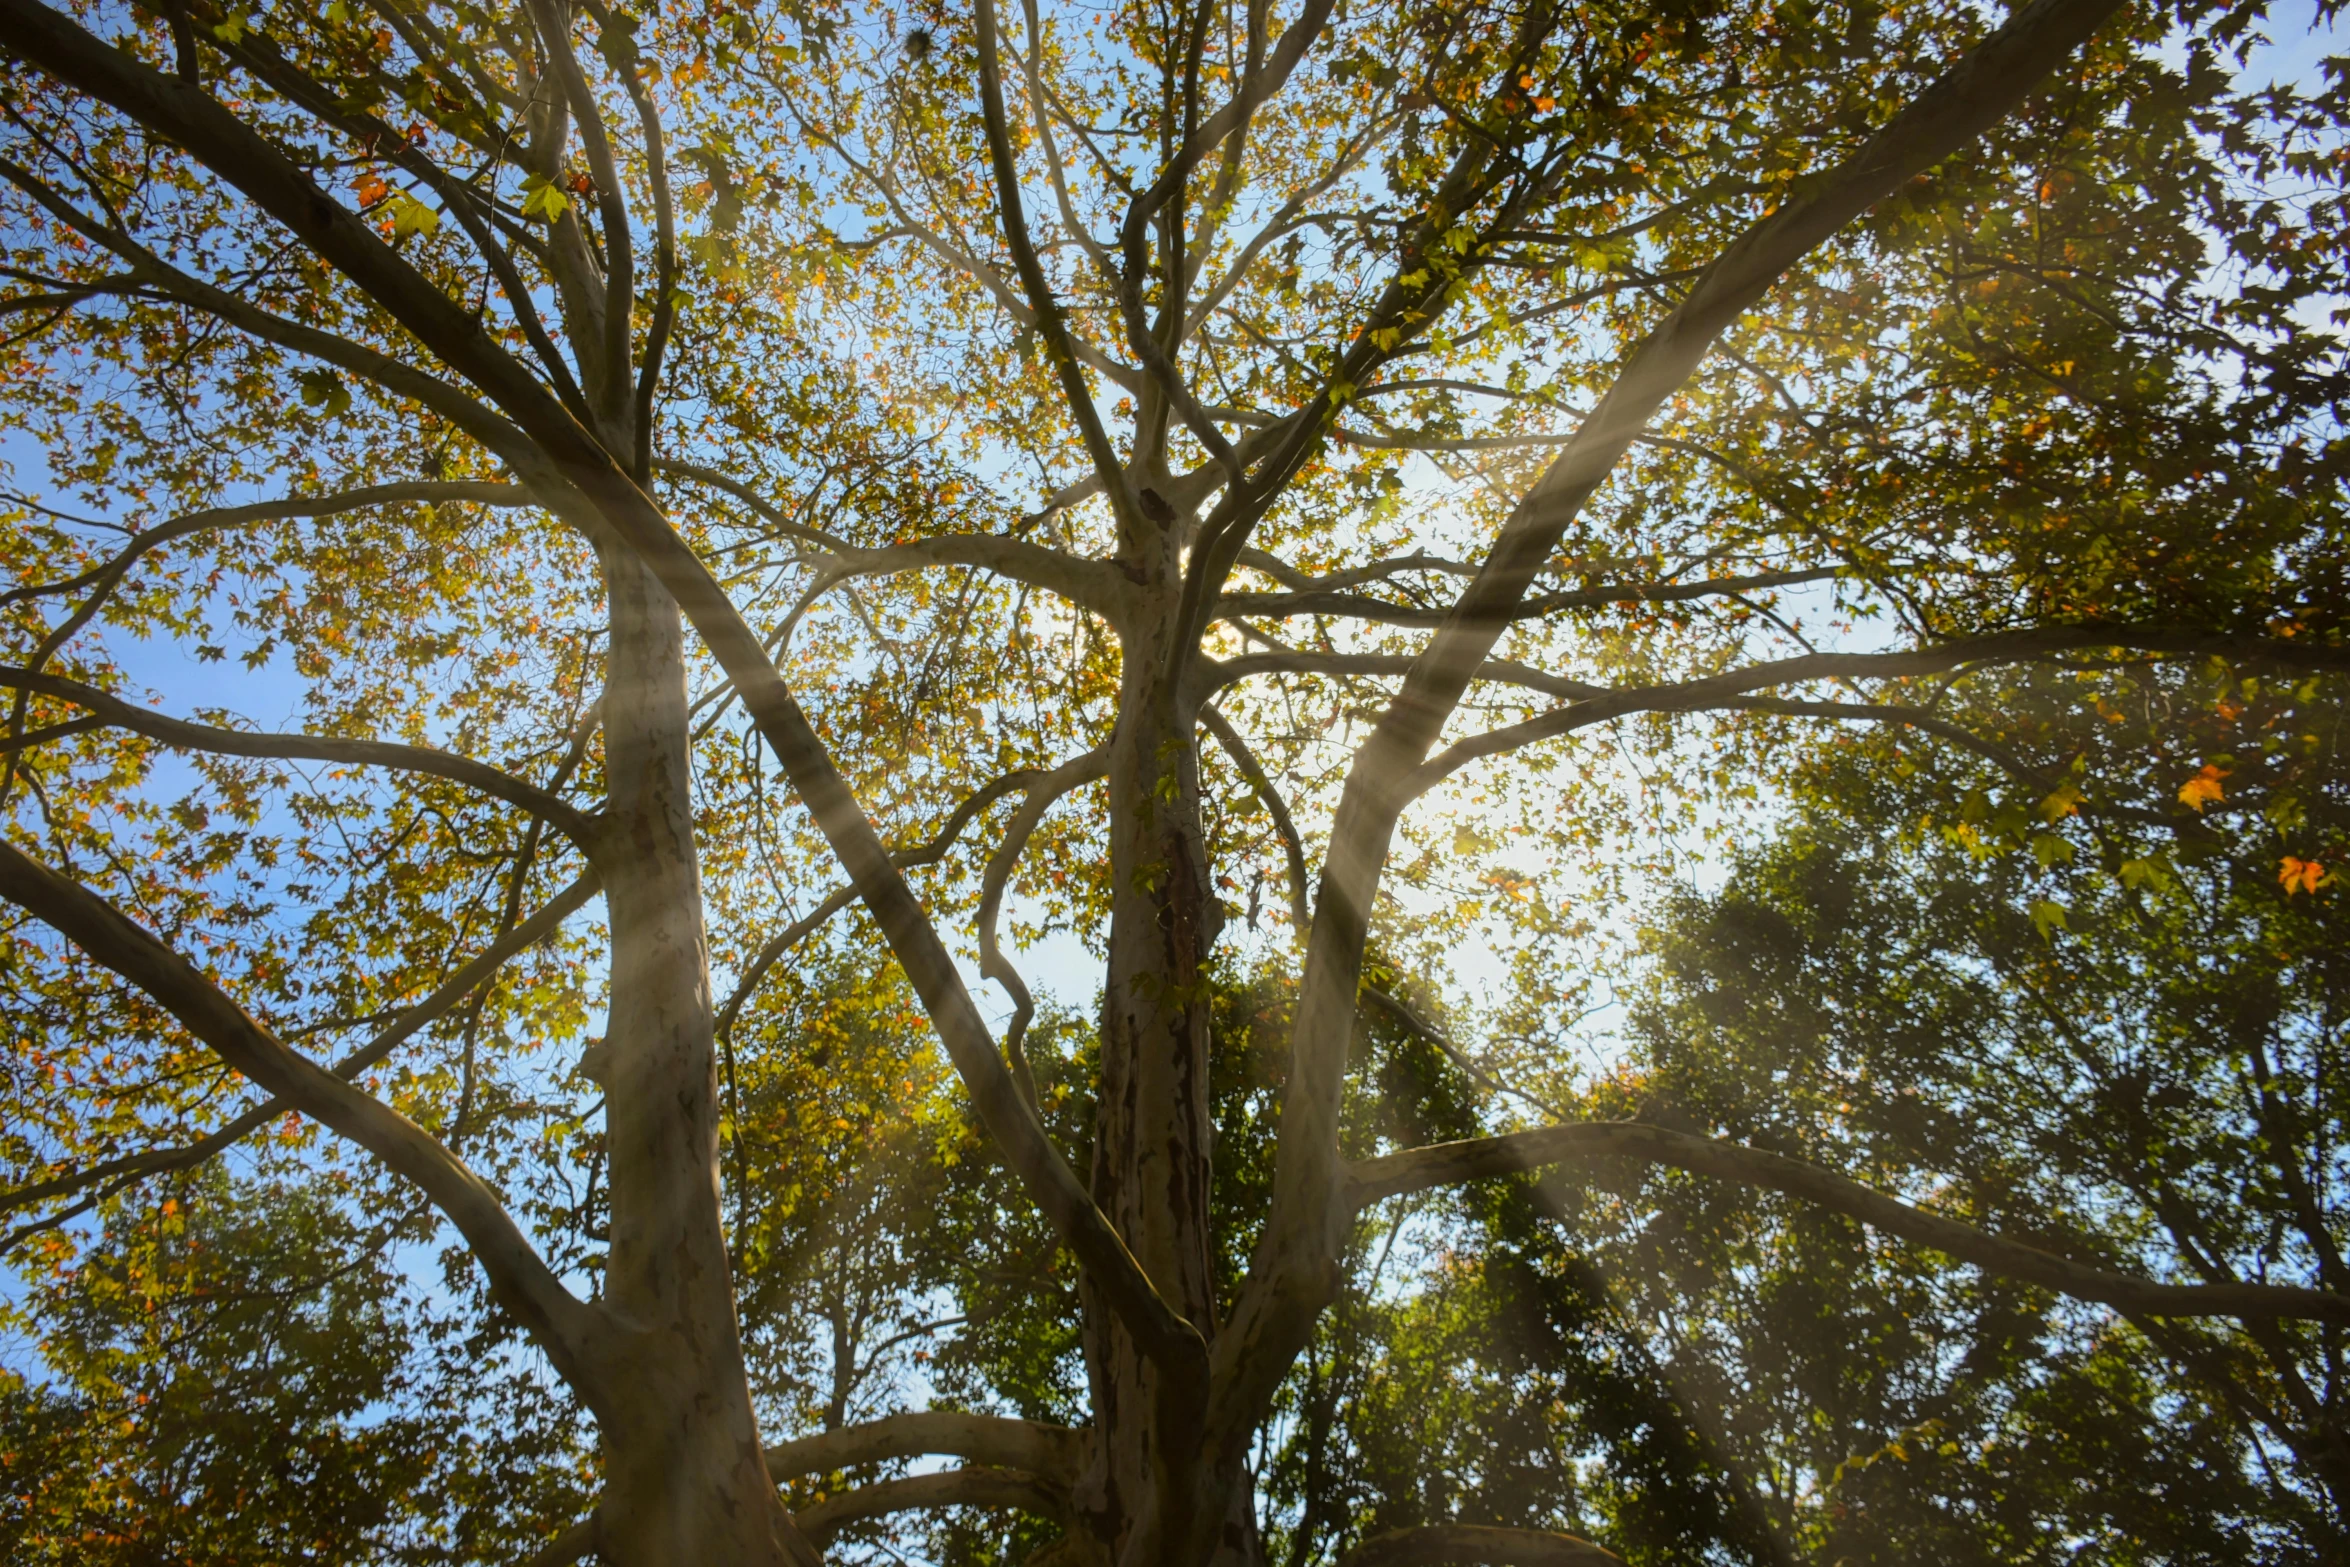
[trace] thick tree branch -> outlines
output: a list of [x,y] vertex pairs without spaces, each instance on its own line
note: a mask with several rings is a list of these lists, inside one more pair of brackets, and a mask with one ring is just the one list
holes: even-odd
[[[1257,675],[1291,673],[1337,678],[1356,677],[1400,677],[1408,674],[1416,661],[1409,655],[1356,654],[1284,649],[1280,651],[1246,654],[1226,660],[1201,660],[1205,681],[1213,690]],[[1489,659],[1477,671],[1478,682],[1523,687],[1573,702],[1606,694],[1609,689],[1545,672],[1515,660]]]
[[190,513],[141,531],[106,561],[75,576],[27,586],[0,593],[0,607],[37,598],[74,592],[88,586],[101,591],[124,575],[139,559],[165,544],[193,534],[263,521],[323,517],[380,505],[447,502],[499,506],[535,505],[535,500],[522,486],[497,482],[443,482],[419,481],[372,486],[311,497],[294,497]]
[[9,844],[0,843],[0,895],[47,924],[93,959],[157,1002],[222,1060],[292,1108],[358,1144],[421,1190],[463,1235],[497,1299],[535,1338],[563,1376],[594,1407],[607,1405],[604,1351],[615,1330],[599,1309],[573,1296],[535,1251],[493,1190],[428,1133],[381,1102],[285,1046],[178,954],[92,892],[37,863]]
[[315,761],[352,766],[377,767],[438,777],[483,792],[547,821],[593,858],[597,842],[596,822],[572,804],[488,764],[446,752],[394,742],[240,731],[199,724],[151,712],[80,681],[22,669],[0,667],[0,687],[29,691],[79,705],[110,724],[179,748],[231,755]]
[[1033,1080],[1024,1052],[1024,1036],[1034,1012],[1033,1000],[1019,973],[1001,951],[997,931],[1002,901],[1011,875],[1037,825],[1054,802],[1071,791],[1108,775],[1110,748],[1102,745],[1030,781],[1025,798],[1007,825],[1003,839],[985,867],[978,919],[978,933],[982,975],[1000,985],[1013,1000],[1015,1012],[1005,1032],[1004,1050],[1012,1070],[1034,1109],[1037,1100]]
[[1004,1417],[948,1411],[910,1412],[816,1434],[766,1449],[767,1469],[779,1481],[803,1475],[818,1475],[885,1460],[941,1455],[993,1464],[1061,1485],[1074,1484],[1083,1466],[1086,1437],[1084,1430]]
[[2307,1318],[2350,1324],[2350,1296],[2299,1287],[2248,1283],[2162,1284],[2089,1265],[1920,1209],[1825,1169],[1770,1152],[1636,1122],[1562,1125],[1420,1148],[1352,1164],[1346,1174],[1344,1200],[1349,1212],[1390,1196],[1576,1160],[1619,1157],[1678,1168],[1810,1201],[1879,1229],[1992,1272],[2133,1314],[2163,1317]]
[[[857,889],[852,885],[834,890],[813,910],[764,943],[744,971],[724,1006],[719,1010],[716,1031],[721,1038],[730,1038],[741,1009],[776,960],[857,898]],[[892,863],[901,870],[939,862],[969,823],[996,800],[1041,776],[1035,769],[1022,769],[998,778],[966,798],[927,842],[892,854]]]
[[1334,0],[1307,0],[1296,19],[1283,33],[1261,71],[1246,74],[1233,98],[1188,136],[1151,185],[1133,199],[1121,229],[1119,249],[1139,287],[1140,271],[1133,265],[1148,226],[1163,207],[1184,189],[1194,171],[1227,137],[1242,131],[1257,109],[1280,90],[1320,34],[1334,6]]
[[1526,1529],[1450,1524],[1417,1526],[1391,1531],[1370,1538],[1341,1558],[1339,1567],[1467,1567],[1621,1567],[1623,1559],[1599,1546],[1571,1535]]
[[1102,423],[1067,330],[1065,315],[1037,258],[1024,217],[1017,167],[1010,144],[1002,91],[994,0],[977,0],[974,10],[983,118],[1006,242],[1033,314],[1035,326],[1062,387],[1063,395],[1119,521],[1122,538],[1137,539],[1144,534],[1136,504]]
[[494,400],[560,458],[575,446],[603,450],[547,386],[497,343],[484,323],[428,279],[357,214],[335,200],[283,151],[202,90],[147,67],[37,0],[0,0],[0,47],[181,146],[296,236],[313,253],[355,283],[430,350]]
[[1015,1470],[969,1465],[959,1469],[887,1480],[832,1497],[794,1515],[794,1524],[818,1549],[830,1545],[840,1530],[853,1522],[903,1511],[964,1507],[1018,1510],[1058,1519],[1067,1511],[1067,1493],[1062,1489]]
[[[459,387],[393,356],[317,328],[274,315],[243,298],[179,270],[122,232],[99,223],[73,207],[28,170],[0,156],[0,177],[17,186],[59,222],[130,263],[137,277],[156,294],[190,306],[261,339],[312,357],[424,404],[482,442],[485,447],[519,469],[537,456],[516,428]],[[5,7],[0,7],[0,29],[6,25]]]
[[[1842,574],[1838,568],[1819,568],[1670,584],[1642,584],[1551,593],[1522,600],[1507,612],[1512,620],[1530,620],[1553,614],[1625,604],[1675,603],[1831,580]],[[1361,594],[1335,591],[1302,591],[1286,593],[1229,592],[1218,599],[1214,612],[1225,617],[1283,617],[1297,615],[1328,615],[1396,625],[1432,627],[1446,623],[1450,610],[1425,609]]]
[[591,1514],[563,1531],[529,1558],[523,1567],[570,1567],[600,1550],[602,1538],[601,1515]]
[[2315,643],[2249,635],[2121,626],[2085,626],[2015,632],[1901,652],[1874,654],[1814,654],[1751,665],[1683,683],[1609,690],[1586,696],[1557,711],[1465,738],[1404,775],[1392,790],[1405,801],[1419,797],[1470,762],[1599,723],[1640,712],[1683,712],[1714,708],[1797,712],[1818,708],[1819,716],[1867,717],[1871,709],[1849,704],[1756,703],[1747,692],[1820,679],[1890,679],[1936,674],[1968,666],[2018,662],[2092,649],[2124,649],[2166,657],[2222,657],[2237,661],[2302,670],[2350,670],[2350,651]]
[[1854,156],[1818,177],[1725,249],[1679,304],[1631,353],[1616,381],[1559,457],[1505,523],[1491,552],[1421,656],[1350,769],[1333,825],[1293,1030],[1272,1201],[1256,1264],[1216,1348],[1211,1440],[1235,1441],[1256,1423],[1336,1285],[1347,1219],[1338,1149],[1340,1100],[1371,913],[1409,779],[1431,748],[1566,530],[1661,405],[1692,375],[1717,338],[1760,300],[1786,270],[1863,211],[1977,137],[2007,114],[2119,8],[2120,0],[2030,0],[1901,111]]
[[[601,111],[571,43],[569,7],[550,0],[528,0],[528,7],[556,78],[577,122],[601,213],[605,268],[600,373],[595,379],[602,405],[594,410],[609,429],[625,425],[635,404],[631,374],[634,295],[634,246],[622,183]],[[636,442],[632,434],[627,446],[633,455]]]
[[1127,580],[1110,561],[1092,560],[1007,535],[944,534],[878,549],[840,548],[830,573],[834,581],[947,565],[976,567],[1008,579],[1043,588],[1120,626],[1130,623],[1132,598]]
[[1311,577],[1270,552],[1256,547],[1244,547],[1235,554],[1236,565],[1251,567],[1296,592],[1337,592],[1413,572],[1432,572],[1463,577],[1475,577],[1477,566],[1418,551],[1367,565]]
[[93,716],[60,723],[13,735],[0,735],[0,755],[7,755],[46,743],[107,727],[104,721]]
[[[638,554],[680,606],[737,690],[820,829],[851,876],[923,1002],[984,1123],[1016,1174],[1148,1353],[1180,1376],[1200,1377],[1207,1353],[1200,1332],[1169,1306],[1030,1110],[996,1049],[953,960],[755,633],[707,568],[609,451],[472,318],[273,146],[208,97],[112,48],[37,0],[0,0],[0,42],[20,57],[181,145],[354,282],[429,349],[489,394],[530,439],[525,444],[482,437],[529,482],[548,481],[574,495]],[[1002,132],[1000,82],[994,82],[992,123]],[[987,27],[985,63],[993,66],[992,25]],[[1016,185],[1005,197],[1016,212]]]
[[[548,936],[599,892],[601,880],[592,869],[466,964],[366,1044],[334,1064],[333,1074],[349,1082],[387,1058],[398,1046],[449,1011],[513,957]],[[0,1215],[106,1183],[114,1191],[146,1177],[195,1167],[292,1110],[283,1098],[271,1097],[197,1140],[178,1147],[148,1150],[0,1194]]]
[[718,488],[751,508],[777,531],[815,546],[827,555],[822,585],[828,587],[854,577],[880,575],[943,565],[974,566],[1012,580],[1046,589],[1117,624],[1123,622],[1130,602],[1127,581],[1110,562],[1091,560],[1005,534],[947,534],[869,550],[790,519],[747,484],[699,464],[667,459],[656,462],[656,471]]

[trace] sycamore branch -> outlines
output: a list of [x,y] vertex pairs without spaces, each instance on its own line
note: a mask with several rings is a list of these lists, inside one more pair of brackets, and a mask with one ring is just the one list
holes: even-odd
[[564,1530],[530,1557],[523,1567],[571,1567],[592,1554],[599,1554],[602,1543],[601,1514],[592,1514]]
[[594,380],[603,390],[597,414],[611,428],[624,424],[634,406],[634,389],[630,375],[635,294],[633,241],[624,190],[600,106],[590,88],[570,39],[571,11],[548,0],[526,0],[557,82],[578,126],[601,214],[605,273],[601,289],[603,374]]
[[779,1481],[803,1475],[819,1475],[886,1460],[942,1455],[968,1460],[981,1460],[1061,1485],[1074,1484],[1083,1465],[1086,1436],[1084,1430],[1004,1417],[948,1411],[906,1413],[819,1433],[765,1450],[768,1472]]
[[[1214,689],[1259,675],[1287,673],[1332,677],[1402,677],[1410,673],[1415,660],[1407,655],[1357,654],[1284,649],[1272,652],[1248,654],[1225,660],[1200,660],[1206,682]],[[1571,701],[1605,695],[1607,688],[1551,674],[1515,660],[1487,659],[1475,674],[1477,682],[1517,686]]]
[[[334,1064],[333,1075],[350,1082],[388,1057],[398,1046],[449,1011],[513,957],[544,939],[599,892],[601,880],[592,869],[462,967],[365,1045]],[[102,1184],[115,1192],[142,1178],[195,1167],[294,1109],[284,1098],[271,1097],[190,1144],[127,1155],[69,1174],[0,1193],[0,1215]]]
[[1254,546],[1241,548],[1235,555],[1235,565],[1250,567],[1299,592],[1334,592],[1390,579],[1410,572],[1429,572],[1473,578],[1476,566],[1420,551],[1362,566],[1318,575],[1308,575],[1272,553]]
[[[1838,568],[1817,568],[1670,584],[1639,584],[1551,593],[1522,600],[1507,611],[1509,619],[1523,620],[1614,605],[1676,603],[1832,580],[1842,574]],[[1221,595],[1214,610],[1221,617],[1282,617],[1300,615],[1328,615],[1394,625],[1433,627],[1445,624],[1450,610],[1428,609],[1360,594],[1335,591],[1301,591],[1286,593],[1237,592]]]
[[944,534],[878,549],[841,548],[827,576],[835,582],[944,565],[969,566],[1050,591],[1117,624],[1127,624],[1132,597],[1126,580],[1111,562],[1089,559],[1006,535]]
[[[716,1031],[721,1038],[730,1038],[741,1009],[780,956],[856,899],[858,890],[852,885],[832,891],[816,908],[764,943],[745,970],[718,1016]],[[1034,769],[1022,769],[997,778],[965,799],[927,842],[893,853],[891,861],[900,871],[941,861],[966,826],[996,800],[1040,776]]]
[[263,521],[324,517],[375,506],[411,503],[462,503],[501,506],[533,505],[532,497],[519,486],[495,482],[443,482],[421,481],[373,486],[309,497],[295,497],[189,513],[139,532],[109,559],[79,574],[0,593],[0,607],[37,598],[72,593],[89,586],[101,595],[140,559],[165,544],[193,534]]
[[[754,631],[707,567],[604,446],[467,311],[315,183],[301,167],[206,94],[147,67],[36,0],[0,0],[0,42],[13,54],[182,147],[358,286],[421,344],[494,399],[512,425],[459,394],[456,418],[535,487],[543,481],[587,509],[636,553],[671,594],[727,676],[865,901],[929,1014],[984,1123],[1012,1169],[1147,1353],[1176,1375],[1200,1378],[1207,1360],[1204,1338],[1163,1297],[1021,1096],[949,952]],[[1002,131],[1001,84],[983,72],[993,89],[992,125]],[[992,10],[982,60],[993,72]],[[455,390],[410,370],[444,394]]]
[[2133,1314],[2162,1317],[2308,1318],[2350,1324],[2350,1296],[2324,1290],[2254,1283],[2162,1284],[2090,1265],[1921,1209],[1830,1171],[1778,1154],[1634,1121],[1561,1125],[1415,1149],[1353,1164],[1346,1169],[1344,1202],[1349,1212],[1387,1197],[1576,1160],[1627,1157],[1795,1196],[1989,1271]]
[[1067,329],[1066,318],[1043,271],[1028,233],[1004,107],[993,0],[977,0],[974,10],[983,119],[1006,243],[1035,320],[1035,327],[1062,388],[1063,396],[1126,538],[1139,539],[1144,531],[1119,461],[1105,431]]
[[654,461],[653,470],[664,475],[687,479],[721,490],[749,508],[778,532],[836,555],[854,547],[837,536],[791,518],[747,483],[707,466],[677,459],[664,458]]
[[[1965,667],[2020,662],[2086,650],[2123,648],[2162,657],[2220,657],[2243,662],[2314,671],[2350,671],[2350,651],[2323,644],[2244,634],[2123,626],[2080,626],[2006,633],[1933,647],[1879,654],[1811,654],[1748,666],[1685,682],[1595,692],[1553,712],[1462,739],[1402,776],[1391,788],[1400,801],[1415,799],[1473,761],[1634,713],[1694,711],[1711,708],[1775,710],[1754,702],[1748,692],[1821,679],[1889,679],[1938,674]],[[1870,717],[1870,710],[1853,704],[1775,704],[1794,716]]]
[[829,1545],[840,1530],[853,1522],[903,1511],[964,1507],[1019,1510],[1058,1519],[1067,1511],[1067,1492],[1025,1473],[982,1466],[967,1466],[959,1469],[883,1481],[832,1497],[794,1515],[793,1524],[819,1549]]
[[85,717],[11,735],[0,735],[0,757],[36,746],[107,727],[103,720],[93,717]]
[[[545,247],[522,237],[491,196],[446,171],[400,129],[295,65],[262,30],[249,30],[240,41],[224,50],[257,78],[312,115],[316,123],[383,157],[425,185],[463,230],[505,294],[515,322],[565,405],[584,416],[588,408],[534,301],[534,292],[516,266],[511,251],[498,239],[501,231],[545,264],[551,260]],[[495,142],[472,143],[494,161],[505,156],[506,148]],[[390,97],[404,97],[397,81],[373,72],[377,86],[391,89]],[[387,17],[398,14],[399,7],[378,7]],[[455,129],[444,119],[435,120],[446,130]]]
[[1334,0],[1307,0],[1295,21],[1286,28],[1261,72],[1248,72],[1232,98],[1185,139],[1150,187],[1133,199],[1122,227],[1119,248],[1138,284],[1141,270],[1136,264],[1146,228],[1164,206],[1184,190],[1200,162],[1230,136],[1243,130],[1256,110],[1281,89],[1319,35],[1334,6]]
[[1339,1567],[1436,1567],[1440,1564],[1481,1564],[1485,1567],[1622,1567],[1622,1558],[1588,1541],[1565,1534],[1526,1529],[1450,1524],[1411,1527],[1382,1533],[1367,1540],[1340,1559]]
[[460,1230],[501,1305],[536,1339],[563,1376],[594,1406],[605,1404],[601,1353],[613,1330],[600,1309],[574,1297],[534,1249],[494,1191],[431,1135],[396,1111],[287,1047],[180,955],[100,897],[24,855],[13,846],[0,842],[0,897],[18,905],[160,1005],[224,1062],[294,1109],[368,1150],[391,1171],[413,1183]]
[[0,666],[0,687],[34,692],[82,707],[112,726],[136,732],[177,748],[240,756],[313,761],[352,766],[377,767],[438,777],[485,793],[545,820],[594,858],[597,837],[595,820],[567,801],[485,763],[436,749],[393,742],[230,730],[156,714],[75,679]]
[[1310,896],[1302,839],[1286,803],[1249,746],[1233,725],[1212,703],[1202,703],[1199,718],[1242,775],[1269,814],[1285,853],[1290,910],[1293,926],[1302,936],[1311,925]]
[[943,566],[970,566],[1050,591],[1115,623],[1124,620],[1130,597],[1125,579],[1110,562],[1093,560],[1005,534],[945,534],[880,548],[862,548],[790,518],[749,485],[704,465],[664,458],[654,465],[657,471],[718,488],[751,509],[777,531],[812,545],[827,557],[822,569],[822,585],[827,588],[849,579]]
[[1363,997],[1380,1008],[1404,1029],[1442,1053],[1453,1065],[1480,1086],[1492,1092],[1520,1100],[1555,1117],[1564,1118],[1564,1112],[1539,1097],[1508,1084],[1486,1070],[1440,1027],[1392,991],[1367,982],[1362,988]]
[[1004,1050],[1013,1071],[1032,1108],[1037,1104],[1033,1078],[1023,1050],[1025,1033],[1034,1013],[1033,1000],[1019,973],[1001,951],[997,930],[1001,905],[1011,875],[1035,829],[1052,804],[1067,793],[1108,775],[1110,748],[1102,745],[1029,782],[1027,794],[1006,828],[1004,837],[984,869],[978,927],[982,975],[1000,985],[1013,1000],[1015,1012],[1005,1032]]
[[[175,267],[124,233],[81,212],[28,170],[0,156],[0,177],[21,189],[59,223],[128,261],[142,284],[162,296],[201,311],[254,336],[334,366],[431,408],[518,469],[534,455],[516,428],[459,387],[395,357],[321,329],[269,313],[238,294],[206,282]],[[14,41],[5,29],[10,18],[8,4],[0,4],[0,40]],[[37,0],[24,0],[39,10]]]
[[1372,910],[1411,780],[1571,524],[1661,406],[1692,376],[1717,339],[1764,297],[1782,274],[1865,210],[1976,138],[2007,115],[2117,9],[2121,0],[2030,0],[1899,112],[1854,155],[1821,174],[1723,250],[1669,315],[1631,351],[1620,374],[1565,449],[1505,522],[1485,562],[1417,661],[1352,764],[1336,812],[1294,1021],[1270,1212],[1252,1273],[1216,1346],[1210,1440],[1233,1440],[1256,1424],[1333,1290],[1346,1226],[1338,1138],[1343,1085]]

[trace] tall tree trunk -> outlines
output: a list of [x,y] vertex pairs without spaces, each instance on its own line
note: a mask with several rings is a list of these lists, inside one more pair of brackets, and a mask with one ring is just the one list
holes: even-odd
[[[1092,1181],[1096,1200],[1168,1302],[1212,1338],[1216,1319],[1210,1189],[1213,1132],[1209,1104],[1210,1005],[1205,964],[1220,924],[1201,828],[1192,715],[1164,691],[1162,642],[1134,634],[1124,649],[1120,714],[1109,767],[1111,905]],[[1246,1477],[1201,1463],[1196,1422],[1201,1387],[1168,1388],[1100,1299],[1087,1292],[1085,1339],[1097,1442],[1079,1504],[1110,1559],[1125,1567],[1260,1561]]]
[[610,819],[605,880],[612,955],[608,1042],[601,1063],[611,1174],[606,1304],[638,1330],[612,1370],[612,1392],[601,1430],[607,1472],[600,1551],[611,1567],[676,1567],[677,1563],[814,1565],[820,1558],[793,1527],[763,1462],[741,1347],[720,1208],[717,1083],[702,898],[694,838],[683,634],[678,608],[630,553],[612,548],[602,559],[610,602],[610,646],[604,718]]

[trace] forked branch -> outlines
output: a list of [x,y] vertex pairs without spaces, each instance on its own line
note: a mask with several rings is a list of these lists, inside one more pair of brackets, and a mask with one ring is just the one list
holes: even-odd
[[377,767],[438,777],[485,793],[543,819],[593,858],[597,837],[592,819],[572,804],[486,763],[435,749],[392,742],[233,730],[177,719],[136,706],[84,682],[23,669],[0,667],[0,688],[26,690],[78,705],[108,723],[178,748],[238,756],[312,761],[351,766]]
[[538,1254],[492,1190],[435,1138],[391,1108],[287,1047],[180,955],[94,893],[29,858],[11,845],[0,843],[0,897],[16,904],[161,1006],[220,1059],[288,1105],[369,1151],[392,1171],[414,1184],[462,1233],[500,1303],[536,1338],[557,1368],[593,1407],[604,1402],[603,1347],[614,1330],[599,1309],[573,1296]]
[[1664,402],[1692,375],[1719,337],[1759,301],[1786,271],[1867,208],[1975,139],[2010,112],[2117,9],[2121,0],[2029,0],[1900,111],[1853,156],[1821,174],[1727,247],[1671,313],[1631,351],[1617,379],[1562,453],[1505,522],[1485,562],[1422,653],[1350,768],[1333,824],[1293,1030],[1270,1215],[1252,1274],[1216,1347],[1210,1431],[1223,1440],[1254,1427],[1309,1334],[1333,1286],[1346,1215],[1338,1139],[1342,1090],[1369,925],[1397,822],[1411,796],[1409,784],[1572,522]]
[[2081,1263],[2030,1244],[1989,1234],[1969,1224],[1919,1208],[1830,1171],[1783,1155],[1638,1122],[1596,1122],[1556,1126],[1419,1148],[1352,1164],[1346,1174],[1346,1204],[1350,1211],[1390,1196],[1579,1160],[1622,1158],[1675,1168],[1797,1197],[1991,1272],[2136,1315],[2160,1317],[2229,1316],[2252,1319],[2305,1318],[2350,1324],[2350,1297],[2327,1290],[2253,1283],[2164,1284]]
[[1007,826],[1004,837],[984,870],[978,928],[982,975],[1000,985],[1013,1000],[1015,1012],[1005,1031],[1004,1051],[1033,1109],[1037,1098],[1024,1052],[1024,1036],[1034,1012],[1033,1000],[1019,972],[1002,953],[997,933],[1001,906],[1011,876],[1035,829],[1054,802],[1071,791],[1106,776],[1110,764],[1108,747],[1096,748],[1031,781],[1025,798]]
[[[0,47],[184,148],[356,285],[429,350],[495,400],[513,426],[463,397],[456,416],[534,486],[546,474],[630,546],[671,594],[731,682],[886,936],[1008,1163],[1151,1358],[1181,1376],[1201,1377],[1208,1357],[1201,1332],[1168,1304],[1025,1102],[933,923],[917,901],[763,645],[709,569],[608,450],[462,306],[317,185],[302,167],[209,96],[138,62],[38,0],[0,0]],[[1003,117],[990,7],[983,0],[982,61],[992,140],[1001,150]],[[1123,510],[1124,487],[1113,462],[1103,477]],[[1017,179],[1007,164],[1006,210],[1016,217]],[[224,317],[236,307],[229,299],[205,305]],[[1061,366],[1082,392],[1083,378],[1065,357]]]
[[[350,1082],[388,1057],[397,1047],[454,1007],[514,956],[547,937],[600,891],[600,880],[592,869],[470,961],[366,1044],[334,1065],[334,1075]],[[271,1097],[202,1137],[181,1146],[149,1150],[0,1193],[0,1215],[104,1184],[116,1191],[136,1180],[197,1166],[293,1109],[283,1098]]]

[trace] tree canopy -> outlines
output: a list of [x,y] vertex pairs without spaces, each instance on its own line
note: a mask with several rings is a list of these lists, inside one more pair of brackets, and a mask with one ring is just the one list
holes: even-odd
[[0,1319],[0,1543],[21,1562],[1033,1563],[1033,1567],[2336,1562],[2350,1551],[2348,765],[2350,673],[2350,62],[2329,54],[2337,12],[2239,0],[1136,1],[1115,6],[612,0],[0,0]]

